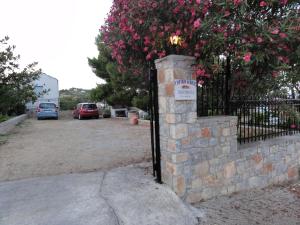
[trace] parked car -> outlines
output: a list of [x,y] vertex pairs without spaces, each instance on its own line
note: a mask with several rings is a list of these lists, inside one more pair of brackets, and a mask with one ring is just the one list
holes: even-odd
[[47,102],[43,102],[45,103],[39,103],[37,108],[36,111],[36,116],[38,120],[43,119],[49,118],[53,118],[57,120],[58,118],[58,108],[55,103]]
[[74,119],[78,118],[80,121],[83,118],[94,118],[98,119],[99,117],[99,112],[97,107],[95,103],[78,103],[73,112],[73,117]]

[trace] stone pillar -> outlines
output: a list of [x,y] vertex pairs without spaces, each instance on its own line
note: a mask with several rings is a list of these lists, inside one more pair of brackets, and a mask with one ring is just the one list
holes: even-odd
[[169,185],[180,197],[184,197],[187,189],[187,184],[191,182],[188,180],[191,176],[187,173],[191,172],[188,152],[181,147],[183,143],[188,142],[189,136],[188,132],[190,123],[195,123],[197,116],[197,100],[175,100],[174,89],[174,79],[193,80],[192,76],[193,70],[192,66],[195,62],[195,58],[193,57],[177,55],[170,55],[164,58],[156,60],[155,63],[157,69],[158,79],[159,105],[160,129],[161,156],[162,172],[162,176],[163,182]]

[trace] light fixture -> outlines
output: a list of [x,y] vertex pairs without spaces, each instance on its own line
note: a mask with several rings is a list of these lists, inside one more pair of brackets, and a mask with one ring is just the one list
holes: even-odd
[[170,41],[171,45],[177,45],[181,46],[181,44],[182,40],[180,36],[175,35],[170,37]]

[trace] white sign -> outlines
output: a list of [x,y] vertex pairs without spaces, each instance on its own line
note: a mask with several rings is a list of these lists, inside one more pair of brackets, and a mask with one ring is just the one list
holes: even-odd
[[197,88],[196,81],[194,80],[184,80],[176,79],[174,82],[175,101],[176,100],[196,100],[197,92]]

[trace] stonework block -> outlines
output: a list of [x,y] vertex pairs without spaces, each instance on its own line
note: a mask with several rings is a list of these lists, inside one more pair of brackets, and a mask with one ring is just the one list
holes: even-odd
[[180,197],[184,195],[186,191],[186,185],[185,178],[182,176],[177,176],[173,178],[173,185],[175,193],[180,196]]
[[172,186],[173,182],[172,177],[173,179],[173,175],[164,171],[162,171],[162,181],[166,184],[170,186]]
[[170,162],[166,162],[166,171],[170,174],[175,175],[179,175],[183,174],[183,167],[182,165],[178,165]]
[[251,159],[254,161],[255,161],[256,164],[260,163],[263,159],[263,158],[261,154],[257,154],[253,155]]
[[159,97],[165,97],[166,95],[165,84],[159,84],[158,87],[158,93]]
[[229,162],[231,163],[227,163],[224,168],[224,176],[225,178],[229,178],[233,177],[236,173],[236,169],[235,162]]
[[170,83],[165,84],[165,90],[166,96],[170,97],[174,96],[174,83],[172,82],[168,82]]
[[179,140],[169,139],[167,142],[167,150],[173,152],[179,152],[181,149],[181,141]]
[[290,167],[289,169],[288,167],[288,178],[290,179],[297,178],[299,176],[298,172],[298,168],[294,167]]
[[186,201],[189,203],[193,203],[200,202],[202,199],[203,201],[203,198],[201,192],[197,191],[198,192],[189,192],[187,195]]
[[187,79],[186,72],[185,70],[177,68],[175,68],[174,71],[174,79]]
[[159,97],[159,113],[162,114],[166,113],[167,111],[167,101],[166,97]]
[[157,71],[158,73],[158,83],[161,84],[165,82],[165,75],[164,70],[159,70]]
[[207,176],[209,172],[209,165],[208,161],[202,161],[204,162],[199,163],[194,166],[194,173],[193,171],[194,176],[199,177]]
[[192,189],[201,189],[201,188],[203,185],[202,179],[201,178],[197,178],[193,180],[192,181]]
[[278,145],[274,145],[270,147],[270,151],[271,155],[273,153],[275,153],[279,151],[279,146]]
[[187,161],[189,158],[189,154],[187,153],[178,153],[176,154],[172,154],[172,162],[175,163],[179,163]]
[[196,122],[197,118],[197,112],[190,112],[187,114],[187,118],[186,122],[188,123],[192,123],[192,124]]
[[186,146],[191,144],[191,138],[190,137],[186,137],[186,138],[181,139],[181,142],[182,146]]
[[264,178],[262,177],[251,177],[249,180],[249,186],[250,188],[261,187],[266,186],[264,185],[265,183]]
[[225,138],[226,137],[231,135],[231,132],[230,128],[223,128],[222,130],[222,134]]
[[211,136],[211,129],[207,127],[206,128],[202,128],[201,132],[201,136],[205,138],[210,138]]
[[172,124],[176,123],[176,114],[166,114],[166,122]]
[[264,165],[263,168],[263,173],[266,174],[271,173],[273,170],[273,164],[272,163],[268,163]]
[[171,138],[176,139],[184,138],[188,136],[188,128],[187,124],[176,124],[174,125],[170,125],[170,132]]

